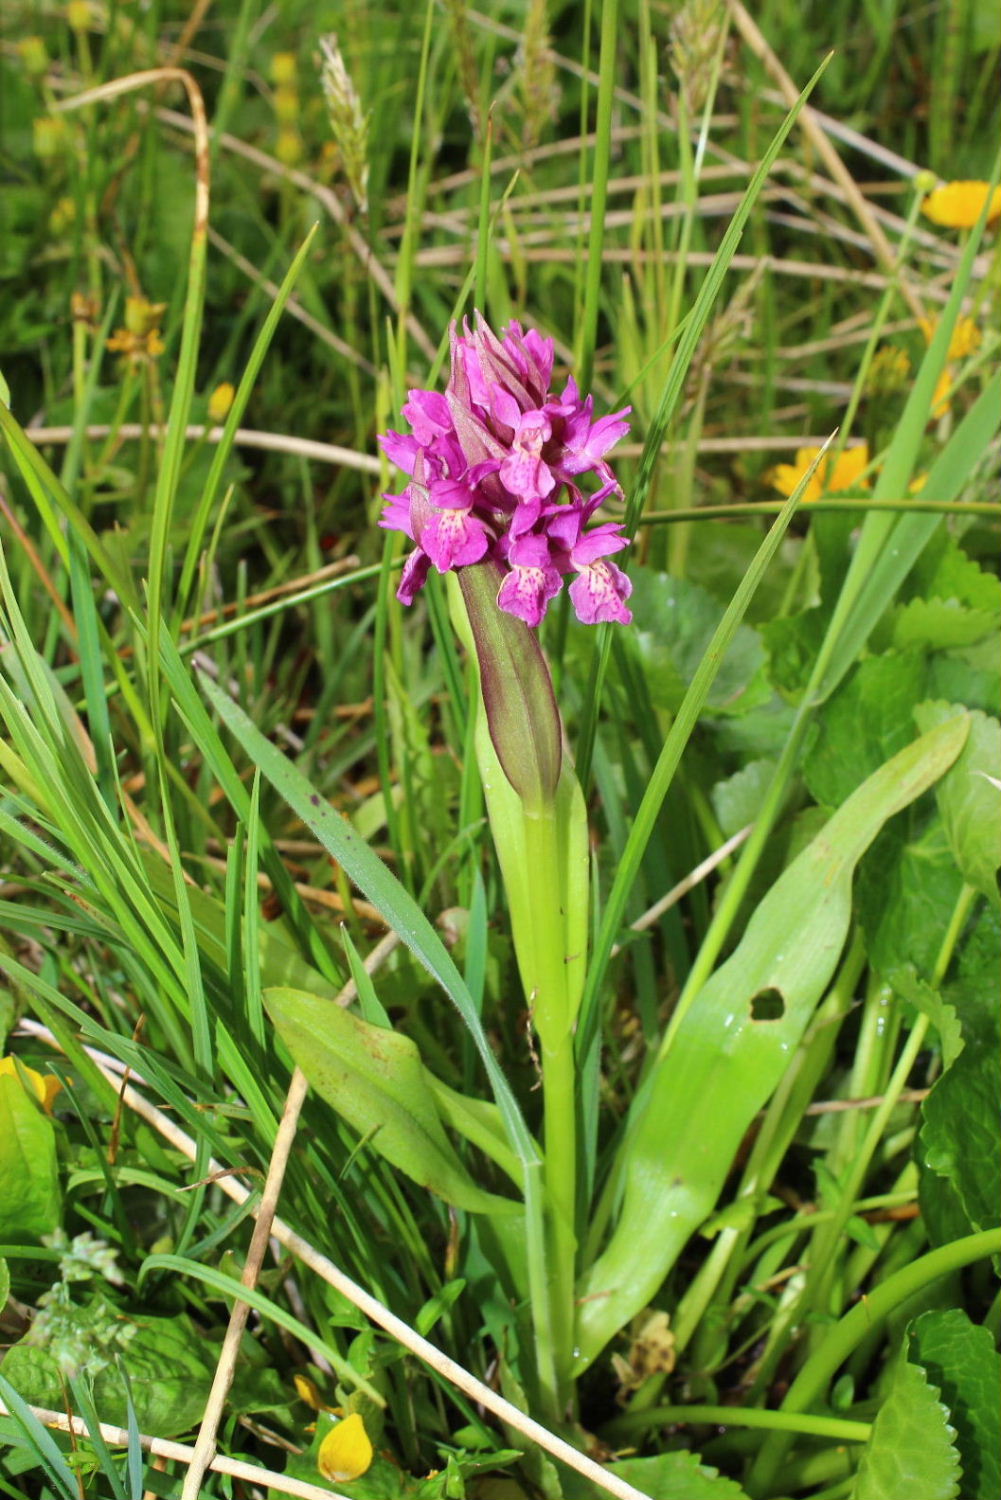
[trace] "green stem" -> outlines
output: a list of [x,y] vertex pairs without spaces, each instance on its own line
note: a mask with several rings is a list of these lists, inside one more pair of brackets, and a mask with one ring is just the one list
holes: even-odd
[[[783,1412],[799,1413],[822,1399],[825,1389],[837,1370],[875,1325],[908,1299],[944,1276],[1001,1252],[1001,1229],[991,1229],[967,1236],[931,1251],[878,1285],[829,1330],[823,1344],[807,1362],[791,1386],[782,1407]],[[764,1444],[747,1481],[748,1492],[755,1495],[767,1493],[771,1488],[788,1446],[788,1437],[777,1432]]]
[[[1001,512],[1001,507],[995,502],[984,501],[966,502],[912,498],[873,499],[867,496],[855,498],[811,500],[805,509],[811,514],[818,512],[884,512],[968,514],[997,517]],[[677,523],[684,521],[776,515],[781,512],[784,501],[763,500],[754,502],[711,505],[665,511],[649,511],[639,518],[637,526]]]
[[[561,1420],[569,1397],[574,1315],[576,1183],[576,1076],[573,1029],[562,915],[568,901],[560,865],[556,820],[551,806],[535,811],[525,807],[525,875],[531,882],[533,992],[528,997],[540,1042],[544,1112],[544,1177],[546,1194],[549,1304],[548,1335],[552,1341],[551,1364],[555,1374],[551,1415]],[[540,1360],[543,1370],[551,1362]]]
[[743,1428],[753,1428],[830,1438],[838,1441],[864,1443],[870,1436],[871,1424],[843,1419],[790,1412],[708,1405],[663,1405],[636,1412],[629,1412],[612,1420],[602,1431],[602,1438],[616,1441],[640,1431],[669,1424],[704,1424]]
[[[882,1102],[871,1117],[860,1147],[854,1149],[834,1217],[816,1237],[810,1259],[812,1269],[801,1305],[803,1309],[813,1306],[813,1312],[829,1311],[828,1305],[834,1277],[841,1264],[836,1249],[848,1220],[852,1215],[866,1175],[900,1095],[906,1085],[924,1042],[930,1024],[927,1017],[918,1015],[885,1090]],[[932,983],[937,987],[946,973],[957,942],[977,893],[972,887],[964,884],[960,891],[935,964]]]

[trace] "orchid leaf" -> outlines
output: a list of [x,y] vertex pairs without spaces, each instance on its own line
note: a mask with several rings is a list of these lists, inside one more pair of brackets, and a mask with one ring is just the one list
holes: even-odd
[[776,882],[757,908],[736,951],[706,982],[636,1100],[622,1154],[622,1210],[610,1243],[579,1284],[578,1342],[582,1370],[616,1332],[650,1301],[688,1238],[711,1213],[744,1134],[781,1079],[834,972],[850,926],[853,872],[859,859],[886,821],[941,777],[961,751],[969,730],[969,716],[958,714],[908,746],[866,779]]
[[519,1211],[521,1205],[480,1189],[464,1168],[445,1134],[414,1042],[399,1033],[370,1023],[330,1001],[285,986],[265,990],[264,1003],[274,1025],[306,1078],[368,1144],[417,1183],[465,1210],[495,1214]]

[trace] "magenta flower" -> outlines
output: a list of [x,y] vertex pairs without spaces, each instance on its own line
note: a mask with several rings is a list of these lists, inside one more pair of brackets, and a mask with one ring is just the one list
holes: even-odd
[[[628,577],[607,557],[629,545],[618,522],[584,528],[603,498],[621,492],[604,455],[628,430],[628,408],[595,420],[593,397],[582,399],[572,376],[559,396],[550,389],[555,355],[553,341],[512,321],[499,338],[479,316],[475,331],[451,329],[451,371],[446,393],[412,389],[403,410],[412,432],[390,432],[379,438],[385,453],[411,480],[401,495],[388,495],[379,525],[404,532],[416,545],[401,576],[397,597],[410,605],[433,566],[442,573],[493,559],[503,574],[496,598],[500,608],[536,627],[567,576],[577,574],[568,591],[578,616],[583,622],[630,621]],[[601,487],[593,494],[584,493],[577,480],[592,473]]]

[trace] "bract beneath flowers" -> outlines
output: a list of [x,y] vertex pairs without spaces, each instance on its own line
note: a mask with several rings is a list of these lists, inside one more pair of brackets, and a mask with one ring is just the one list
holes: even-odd
[[[574,577],[568,593],[578,616],[584,623],[630,622],[631,582],[610,558],[629,544],[618,522],[587,525],[604,498],[621,491],[604,456],[628,430],[628,408],[595,420],[592,396],[582,397],[572,376],[558,396],[551,388],[554,360],[554,341],[513,321],[497,336],[480,316],[474,331],[451,329],[451,371],[446,393],[412,389],[402,411],[412,431],[407,435],[391,431],[379,439],[390,460],[411,477],[401,495],[386,495],[380,526],[404,532],[417,545],[405,564],[398,591],[401,602],[411,604],[433,565],[441,574],[493,558],[504,571],[496,600],[501,608],[536,627],[568,576]],[[580,488],[579,478],[593,474],[599,487],[590,495]]]

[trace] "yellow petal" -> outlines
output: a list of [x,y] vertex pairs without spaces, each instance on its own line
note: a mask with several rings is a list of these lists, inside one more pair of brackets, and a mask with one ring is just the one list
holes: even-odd
[[869,464],[869,455],[867,443],[862,443],[843,451],[831,469],[828,461],[823,480],[825,490],[833,492],[856,488],[868,488],[867,482],[860,477]]
[[338,1407],[333,1407],[324,1402],[318,1386],[310,1377],[297,1372],[293,1377],[296,1392],[300,1399],[316,1411],[323,1411],[337,1415],[341,1414],[342,1409]]
[[[981,333],[974,320],[968,317],[963,317],[956,322],[951,334],[947,357],[951,361],[960,360],[975,352],[981,343]],[[930,343],[938,325],[938,319],[919,319],[919,326],[927,342]]]
[[922,205],[922,210],[934,223],[950,228],[970,228],[976,224],[990,192],[990,201],[987,218],[989,223],[1001,216],[1001,186],[990,191],[990,185],[983,181],[954,181],[938,187],[927,197]]
[[224,421],[232,405],[235,395],[235,386],[229,382],[222,382],[211,393],[208,403],[208,413],[210,421],[214,423],[220,423]]
[[937,419],[945,415],[949,411],[951,393],[953,384],[952,375],[948,366],[940,376],[937,382],[933,396],[932,405],[932,416]]
[[321,1443],[317,1458],[317,1466],[320,1473],[328,1481],[346,1483],[357,1479],[367,1471],[373,1461],[374,1451],[360,1414],[353,1413],[333,1426]]
[[48,1110],[51,1101],[63,1085],[52,1075],[44,1075],[22,1063],[17,1065],[13,1056],[0,1057],[0,1076],[7,1075],[14,1077],[23,1085],[26,1078],[39,1102]]

